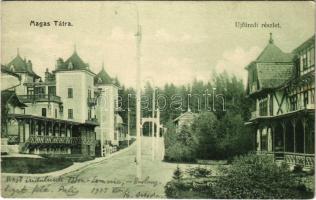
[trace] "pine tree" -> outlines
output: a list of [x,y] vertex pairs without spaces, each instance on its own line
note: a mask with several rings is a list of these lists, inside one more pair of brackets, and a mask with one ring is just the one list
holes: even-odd
[[173,175],[173,179],[179,181],[183,176],[182,172],[178,165],[177,166],[176,170],[175,170]]

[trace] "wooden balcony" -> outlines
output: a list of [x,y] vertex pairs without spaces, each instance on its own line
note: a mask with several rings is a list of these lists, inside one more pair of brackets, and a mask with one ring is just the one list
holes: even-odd
[[42,102],[54,102],[61,103],[61,99],[60,97],[55,95],[41,94],[37,94],[33,95],[18,95],[18,97],[23,103],[27,103]]

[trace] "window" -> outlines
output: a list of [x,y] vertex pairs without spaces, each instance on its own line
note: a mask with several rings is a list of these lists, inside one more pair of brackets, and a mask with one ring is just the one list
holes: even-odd
[[89,88],[88,93],[88,99],[91,99],[91,90]]
[[294,95],[290,97],[290,110],[293,111],[297,109],[297,95]]
[[314,46],[311,50],[311,66],[313,67],[315,64],[315,51]]
[[73,119],[73,109],[68,109],[68,119]]
[[32,87],[27,87],[27,94],[28,96],[32,96],[34,93],[34,88]]
[[273,97],[271,94],[269,104],[270,108],[269,109],[271,110],[269,111],[271,116],[273,116]]
[[259,101],[259,115],[262,116],[267,116],[267,108],[268,110],[267,105],[267,98],[265,98]]
[[302,56],[302,58],[301,56],[303,69],[304,70],[308,69],[307,68],[307,60],[306,51],[305,51]]
[[57,118],[57,109],[55,109],[55,118]]
[[56,86],[48,86],[48,94],[51,96],[56,96]]
[[88,109],[88,119],[91,119],[92,117],[92,113],[91,109]]
[[46,117],[47,111],[46,113],[46,108],[42,108],[42,116],[45,117]]
[[45,96],[45,87],[35,87],[35,88],[34,92],[36,96],[40,98],[44,98]]
[[303,93],[303,98],[304,106],[305,108],[308,103],[308,91],[306,91]]
[[73,98],[73,88],[68,88],[68,98]]

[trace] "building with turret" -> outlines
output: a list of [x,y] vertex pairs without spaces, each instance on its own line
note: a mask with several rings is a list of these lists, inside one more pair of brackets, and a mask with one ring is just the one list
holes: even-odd
[[16,145],[17,153],[44,154],[73,154],[87,156],[95,156],[97,147],[100,142],[101,136],[106,141],[112,145],[119,145],[117,141],[116,122],[117,108],[118,88],[103,68],[97,75],[91,71],[88,64],[83,61],[75,50],[71,56],[64,61],[62,58],[58,58],[55,68],[52,72],[46,70],[44,80],[32,70],[32,61],[21,58],[20,53],[10,62],[0,68],[4,71],[9,72],[9,76],[13,74],[19,77],[20,83],[7,91],[1,93],[6,94],[14,91],[17,98],[21,103],[24,112],[16,112],[10,111],[8,117],[7,130],[16,130],[14,131],[6,131],[1,135],[6,138],[9,145]]
[[246,124],[252,130],[255,149],[257,153],[264,153],[272,155],[276,159],[284,160],[288,163],[294,165],[301,165],[307,167],[314,167],[314,144],[315,104],[315,36],[313,36],[289,53],[283,52],[274,42],[271,33],[269,42],[257,59],[245,67],[248,72],[247,95],[253,102],[251,118]]

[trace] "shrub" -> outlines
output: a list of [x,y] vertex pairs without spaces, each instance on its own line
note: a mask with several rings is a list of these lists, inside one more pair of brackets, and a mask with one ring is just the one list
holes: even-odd
[[237,157],[233,161],[231,166],[227,168],[222,168],[220,172],[220,176],[211,176],[211,171],[207,169],[199,167],[187,170],[179,181],[173,180],[167,183],[165,187],[165,191],[168,198],[204,198],[237,199],[281,199],[285,198],[289,199],[308,198],[313,198],[313,193],[310,187],[306,186],[306,182],[311,185],[311,176],[306,176],[302,177],[300,172],[299,174],[291,172],[288,165],[284,163],[279,166],[274,162],[272,157],[265,155],[258,155],[251,154]]
[[38,158],[8,157],[4,157],[6,158],[1,158],[2,160],[1,164],[2,172],[7,173],[28,173],[32,174],[37,173],[46,173],[55,171],[63,169],[73,164],[73,162],[67,159],[61,158]]
[[186,173],[192,177],[196,178],[200,178],[211,177],[212,173],[212,171],[210,169],[204,168],[200,166],[193,168],[186,169]]
[[[208,198],[209,196],[213,196],[214,191],[212,189],[211,185],[212,179],[210,179],[211,170],[205,168],[198,166],[200,167],[191,168],[187,170],[184,172],[181,171],[179,167],[177,167],[174,173],[173,180],[168,182],[165,187],[165,193],[168,198]],[[205,177],[209,177],[210,178],[205,178]]]
[[168,126],[168,131],[166,135],[165,136],[165,158],[163,158],[167,161],[184,162],[194,162],[196,157],[196,150],[197,140],[192,133],[191,129],[185,126],[182,127],[180,131],[176,131],[175,127],[170,124],[169,123],[170,129]]
[[239,157],[234,160],[231,167],[226,170],[222,177],[216,180],[214,191],[216,191],[214,198],[242,198],[253,199],[262,198],[266,199],[277,198],[303,198],[311,194],[308,193],[305,186],[300,183],[295,176],[289,169],[289,167],[283,163],[280,167],[274,162],[272,157],[265,155],[252,155],[248,155]]

